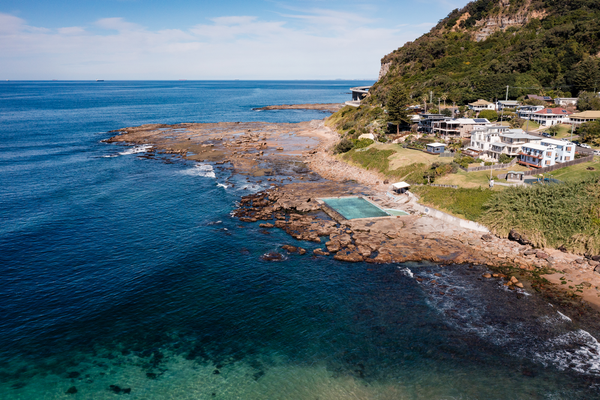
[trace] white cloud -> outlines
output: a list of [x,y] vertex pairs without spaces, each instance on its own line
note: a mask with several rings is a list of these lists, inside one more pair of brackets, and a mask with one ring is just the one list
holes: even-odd
[[274,21],[266,21],[253,16],[225,16],[213,19],[207,24],[199,24],[188,30],[175,29],[153,30],[120,18],[107,18],[96,21],[93,26],[106,30],[99,34],[81,27],[66,27],[51,31],[46,29],[36,30],[27,26],[23,20],[7,14],[0,14],[0,70],[5,74],[1,79],[94,79],[100,77],[106,79],[284,79],[373,78],[377,76],[381,57],[422,33],[411,28],[391,29],[372,27],[369,20],[357,14],[318,9],[289,16],[280,16]]

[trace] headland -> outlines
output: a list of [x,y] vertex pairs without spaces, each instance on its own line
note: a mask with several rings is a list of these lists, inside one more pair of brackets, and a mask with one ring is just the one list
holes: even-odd
[[[234,214],[240,221],[259,224],[265,229],[280,228],[296,239],[280,251],[303,253],[302,240],[323,243],[322,248],[314,251],[312,257],[331,257],[344,262],[393,263],[426,260],[444,265],[461,264],[486,265],[490,271],[481,276],[482,280],[493,279],[518,296],[537,292],[572,318],[595,315],[600,308],[600,276],[593,271],[597,262],[578,255],[553,249],[540,249],[519,241],[499,238],[484,231],[465,228],[458,218],[436,218],[411,195],[389,195],[389,182],[381,175],[346,163],[332,153],[333,146],[339,139],[339,135],[320,120],[298,123],[267,123],[261,122],[161,125],[157,124],[119,129],[105,142],[148,146],[147,151],[139,157],[164,159],[167,163],[174,156],[194,161],[218,164],[234,172],[270,182],[271,189],[244,196]],[[408,215],[348,220],[326,214],[319,198],[361,196],[384,209],[404,210]],[[437,281],[417,277],[424,284],[436,286]]]

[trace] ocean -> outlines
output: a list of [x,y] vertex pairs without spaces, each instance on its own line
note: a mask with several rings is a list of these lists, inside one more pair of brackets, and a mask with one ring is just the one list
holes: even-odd
[[[267,184],[231,174],[227,169],[178,160],[171,163],[141,158],[145,148],[102,143],[110,130],[150,123],[245,121],[296,122],[324,118],[328,113],[300,110],[256,111],[252,108],[278,104],[343,102],[350,99],[349,87],[372,84],[364,81],[0,82],[0,398],[5,399],[170,399],[600,399],[600,346],[597,331],[577,323],[534,294],[509,292],[496,281],[480,280],[486,266],[442,266],[425,262],[383,265],[342,263],[326,257],[313,258],[310,253],[320,244],[303,242],[307,255],[290,254],[281,262],[262,261],[262,255],[299,242],[277,229],[265,231],[256,224],[241,223],[230,215],[242,195],[265,189]],[[414,279],[416,274],[436,279],[445,288],[443,293]]]

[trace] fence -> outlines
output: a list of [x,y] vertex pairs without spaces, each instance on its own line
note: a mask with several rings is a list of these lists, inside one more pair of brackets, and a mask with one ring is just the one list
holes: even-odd
[[[539,169],[524,171],[524,175],[527,176],[535,175],[546,172],[550,172],[559,169],[574,165],[581,164],[579,163],[589,162],[593,161],[594,157],[593,155],[584,157],[574,160],[556,164],[552,166],[540,168]],[[507,174],[498,175],[498,179],[505,179]]]
[[457,189],[458,187],[457,185],[453,185],[437,184],[430,184],[429,186],[437,187],[441,187],[452,188]]
[[515,158],[506,164],[497,164],[488,166],[484,166],[472,167],[467,168],[459,167],[463,170],[467,172],[471,172],[482,171],[500,169],[504,169],[512,167],[517,163],[517,158]]

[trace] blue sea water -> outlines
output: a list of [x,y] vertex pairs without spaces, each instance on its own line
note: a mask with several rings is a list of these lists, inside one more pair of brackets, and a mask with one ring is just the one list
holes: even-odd
[[[295,110],[258,112],[251,109],[272,104],[341,102],[349,99],[348,87],[372,83],[359,81],[185,82],[1,82],[0,94],[0,399],[113,399],[119,396],[134,399],[413,399],[598,398],[600,367],[598,333],[571,321],[537,296],[508,291],[495,281],[480,281],[485,266],[441,266],[424,262],[392,265],[350,264],[310,255],[317,244],[299,243],[310,251],[305,255],[290,254],[281,262],[263,261],[260,256],[297,242],[279,230],[264,231],[255,224],[242,224],[229,215],[246,190],[218,185],[226,181],[246,181],[215,165],[214,176],[181,161],[170,164],[142,158],[128,147],[103,143],[110,130],[149,123],[244,121],[295,122],[326,117],[323,112]],[[415,280],[415,274],[437,280],[439,287]]]

